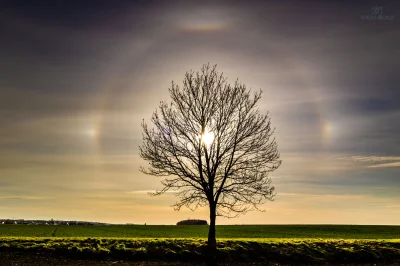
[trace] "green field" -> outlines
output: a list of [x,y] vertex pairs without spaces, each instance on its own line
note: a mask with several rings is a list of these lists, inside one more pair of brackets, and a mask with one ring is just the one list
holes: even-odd
[[[305,263],[309,264],[318,263],[382,263],[386,265],[390,262],[400,262],[400,226],[368,226],[336,225],[238,225],[234,226],[220,225],[217,229],[217,259],[228,263],[239,262],[252,262]],[[209,258],[206,247],[208,226],[185,226],[137,225],[83,226],[39,225],[0,225],[0,252],[30,252],[30,254],[49,254],[76,259],[88,259],[137,261],[150,260],[175,261],[203,261]]]
[[[146,225],[131,225],[89,226],[36,225],[0,225],[0,237],[113,237],[136,238],[206,238],[208,233],[208,226],[204,226]],[[217,238],[221,239],[246,238],[312,238],[335,239],[400,239],[400,226],[371,226],[349,225],[220,225],[216,227],[217,234]]]

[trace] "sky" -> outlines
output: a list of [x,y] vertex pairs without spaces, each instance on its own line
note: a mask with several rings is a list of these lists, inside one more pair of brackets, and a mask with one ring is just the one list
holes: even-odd
[[161,179],[141,173],[138,167],[148,165],[139,155],[139,146],[142,142],[142,119],[148,122],[161,101],[170,101],[168,90],[172,80],[181,85],[186,71],[199,70],[203,64],[217,64],[217,70],[224,73],[230,84],[237,79],[249,88],[264,90],[258,106],[262,112],[269,112],[282,162],[281,167],[270,175],[277,194],[274,201],[261,206],[266,212],[250,212],[235,219],[217,218],[217,224],[400,224],[400,16],[400,4],[396,1],[101,1],[17,1],[2,1],[0,8],[0,218],[82,220],[115,223],[172,224],[187,218],[209,219],[208,209],[174,211],[171,206],[176,200],[172,192],[153,198],[146,193],[162,188]]

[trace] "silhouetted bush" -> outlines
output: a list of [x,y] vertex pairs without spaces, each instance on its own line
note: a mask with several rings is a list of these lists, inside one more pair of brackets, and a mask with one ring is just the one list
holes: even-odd
[[189,219],[187,220],[183,220],[178,222],[177,225],[208,225],[208,222],[205,220],[193,219]]

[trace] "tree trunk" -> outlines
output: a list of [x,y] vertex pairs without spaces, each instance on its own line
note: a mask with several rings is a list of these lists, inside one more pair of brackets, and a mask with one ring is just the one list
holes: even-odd
[[207,249],[208,249],[206,262],[207,260],[207,265],[212,266],[213,266],[217,265],[216,258],[216,232],[215,228],[216,216],[216,204],[211,202],[209,205],[210,209],[210,223],[208,236]]
[[216,233],[215,229],[216,215],[216,204],[214,203],[210,203],[210,223],[208,237],[208,246],[210,249],[211,250],[215,250],[216,248]]

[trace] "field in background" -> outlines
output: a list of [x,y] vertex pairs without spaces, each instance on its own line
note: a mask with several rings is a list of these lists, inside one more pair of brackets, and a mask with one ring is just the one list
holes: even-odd
[[[198,226],[192,225],[188,226],[162,225],[137,225],[81,226],[45,225],[0,225],[0,237],[114,237],[137,238],[207,238],[208,230],[208,226]],[[312,238],[335,239],[400,239],[400,226],[382,226],[340,225],[221,225],[217,225],[216,230],[218,239],[223,238]]]

